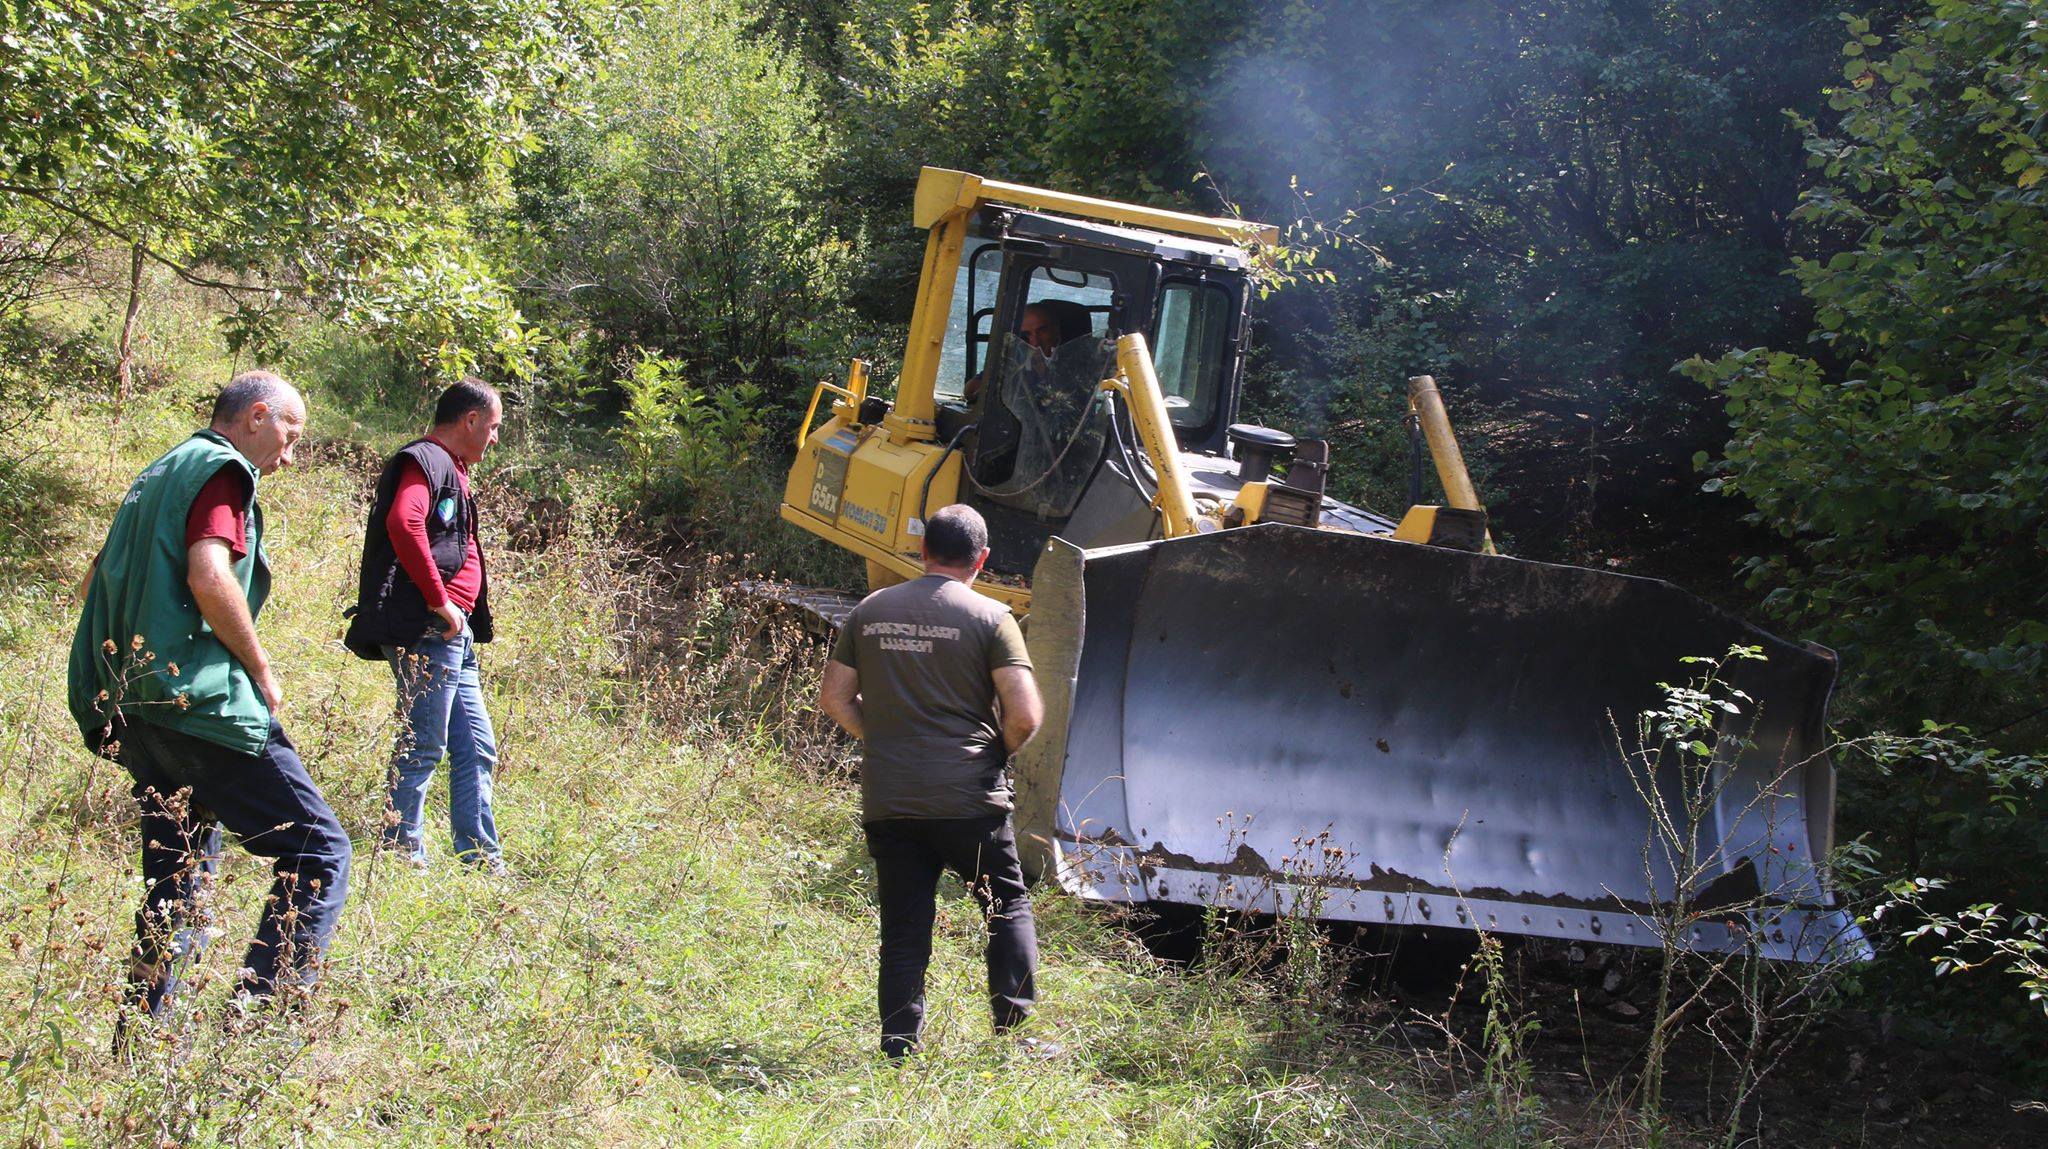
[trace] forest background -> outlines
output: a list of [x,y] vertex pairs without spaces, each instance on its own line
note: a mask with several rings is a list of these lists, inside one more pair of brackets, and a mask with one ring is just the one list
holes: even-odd
[[152,394],[218,385],[171,372],[177,335],[151,320],[168,298],[203,298],[227,366],[286,362],[344,408],[417,414],[438,381],[473,370],[505,386],[528,433],[576,463],[509,468],[504,480],[537,505],[618,507],[626,534],[817,582],[847,581],[842,560],[790,538],[773,520],[788,439],[813,382],[861,356],[887,381],[899,356],[922,249],[908,210],[920,165],[1284,224],[1290,249],[1259,307],[1246,417],[1334,442],[1337,494],[1389,510],[1402,498],[1404,377],[1430,372],[1445,388],[1503,544],[1515,554],[1660,576],[1840,654],[1841,837],[1859,844],[1846,884],[1897,911],[1875,927],[1884,957],[1845,991],[1932,1032],[1988,1037],[2026,1077],[2048,1064],[2042,910],[2048,910],[2047,713],[2048,249],[2048,3],[1593,0],[1318,3],[1307,0],[683,0],[638,5],[552,0],[308,5],[20,0],[0,5],[0,427],[0,581],[14,591],[0,643],[27,643],[54,614],[72,539],[46,513],[66,486],[22,429],[68,402],[121,417]]

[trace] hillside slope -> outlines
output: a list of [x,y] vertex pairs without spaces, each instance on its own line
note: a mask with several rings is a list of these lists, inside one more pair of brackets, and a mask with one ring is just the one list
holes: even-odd
[[[315,402],[307,463],[263,483],[277,587],[260,626],[282,669],[287,727],[358,844],[357,870],[326,983],[311,1008],[232,1037],[219,1026],[225,982],[253,924],[263,871],[232,848],[224,864],[205,985],[175,1028],[124,1065],[109,1053],[137,886],[126,778],[81,751],[63,704],[63,665],[74,613],[67,596],[129,476],[190,429],[196,383],[149,393],[119,420],[100,402],[67,394],[21,430],[50,508],[30,562],[13,564],[0,676],[0,814],[17,862],[0,870],[0,1009],[16,1106],[5,1136],[18,1145],[1149,1144],[1376,1144],[1456,1141],[1481,1127],[1422,1102],[1405,1059],[1376,1052],[1262,980],[1164,967],[1098,911],[1042,894],[1042,1031],[1068,1047],[1057,1060],[1031,1061],[989,1035],[980,1002],[979,920],[956,886],[943,904],[933,979],[930,1054],[899,1073],[872,1052],[873,908],[843,753],[807,712],[819,651],[710,593],[679,599],[656,566],[623,556],[592,497],[544,547],[522,551],[491,516],[501,640],[486,652],[486,682],[504,750],[497,804],[515,877],[495,880],[448,864],[417,873],[372,850],[392,722],[387,673],[338,645],[373,461],[400,440]],[[492,471],[538,465],[515,446]],[[446,816],[444,783],[430,798],[429,817]]]

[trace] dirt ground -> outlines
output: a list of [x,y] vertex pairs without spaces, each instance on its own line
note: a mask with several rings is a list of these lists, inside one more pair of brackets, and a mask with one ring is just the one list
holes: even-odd
[[[1767,1068],[1743,1121],[1742,1147],[1905,1149],[1963,1146],[2008,1149],[2048,1146],[2048,1087],[2026,1081],[1981,1041],[1940,1036],[1931,1025],[1902,1022],[1859,1004],[1785,1009],[1766,1033]],[[1641,1109],[1640,1087],[1658,988],[1659,953],[1646,949],[1502,936],[1508,1014],[1524,1035],[1520,1050],[1543,1133],[1563,1143],[1606,1148],[1641,1144],[1641,1129],[1623,1126]],[[1472,963],[1478,937],[1463,931],[1428,931],[1331,923],[1321,930],[1349,1017],[1364,1040],[1402,1050],[1449,1092],[1471,1088],[1485,1054],[1487,1007]],[[1744,1017],[1729,993],[1717,991],[1685,1013],[1667,1057],[1664,1107],[1676,1146],[1726,1146],[1736,1064],[1701,1022],[1711,1016],[1724,1025]],[[1122,912],[1124,925],[1157,957],[1182,965],[1217,959],[1216,928],[1238,948],[1271,925],[1270,917],[1233,915],[1218,927],[1207,927],[1190,907],[1156,905]],[[1276,966],[1286,959],[1274,948],[1261,963]]]
[[[2014,1080],[1996,1053],[1977,1042],[1918,1032],[1870,1009],[1833,1007],[1817,1011],[1796,1039],[1773,1047],[1774,1060],[1745,1123],[1755,1145],[1800,1147],[2030,1147],[2048,1145],[2048,1091]],[[1510,938],[1507,952],[1514,1011],[1537,1024],[1525,1049],[1545,1111],[1568,1126],[1583,1117],[1590,1142],[1601,1142],[1599,1123],[1640,1080],[1656,1000],[1658,955],[1651,951]],[[1483,1040],[1485,1013],[1472,979],[1459,986],[1457,971],[1473,944],[1468,938],[1359,936],[1351,943],[1359,960],[1352,973],[1362,1008],[1410,1016],[1401,1032],[1413,1035],[1421,1052],[1448,1047],[1445,1028],[1473,1049]],[[1727,1126],[1735,1064],[1697,1021],[1681,1025],[1667,1060],[1666,1107],[1687,1141],[1720,1145]],[[1686,1018],[1739,1018],[1730,993],[1711,994]],[[1772,1030],[1788,1034],[1798,1023],[1786,1019]]]

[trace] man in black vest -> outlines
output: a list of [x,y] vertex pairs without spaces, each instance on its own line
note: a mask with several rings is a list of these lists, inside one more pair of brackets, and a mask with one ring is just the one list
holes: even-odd
[[467,472],[497,440],[503,405],[496,390],[470,376],[449,387],[438,399],[431,431],[402,448],[384,467],[366,529],[358,596],[345,642],[361,658],[388,662],[395,675],[401,724],[392,760],[383,845],[403,851],[414,865],[424,867],[428,859],[422,827],[425,791],[444,753],[449,762],[451,827],[455,854],[464,861],[499,873],[504,869],[492,807],[492,781],[498,751],[481,690],[476,646],[493,638],[486,569]]

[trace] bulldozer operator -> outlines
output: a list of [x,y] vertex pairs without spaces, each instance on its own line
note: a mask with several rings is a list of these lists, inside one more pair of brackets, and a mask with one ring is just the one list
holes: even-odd
[[[1029,494],[1043,503],[1040,513],[1054,513],[1084,486],[1102,445],[1106,421],[1092,416],[1093,400],[1109,361],[1104,341],[1096,335],[1091,310],[1073,299],[1045,298],[1028,305],[1021,311],[1017,334],[997,363],[1001,372],[992,391],[980,400],[981,452],[972,478],[988,492],[1014,496]],[[970,384],[970,403],[981,389]]]
[[[1029,361],[1027,350],[1036,351],[1041,372],[1063,344],[1093,335],[1093,325],[1087,307],[1070,300],[1042,299],[1026,306],[1020,316],[1017,333],[1019,341],[1013,352],[1013,359]],[[983,386],[983,374],[976,374],[965,384],[964,397],[970,403],[978,398]]]

